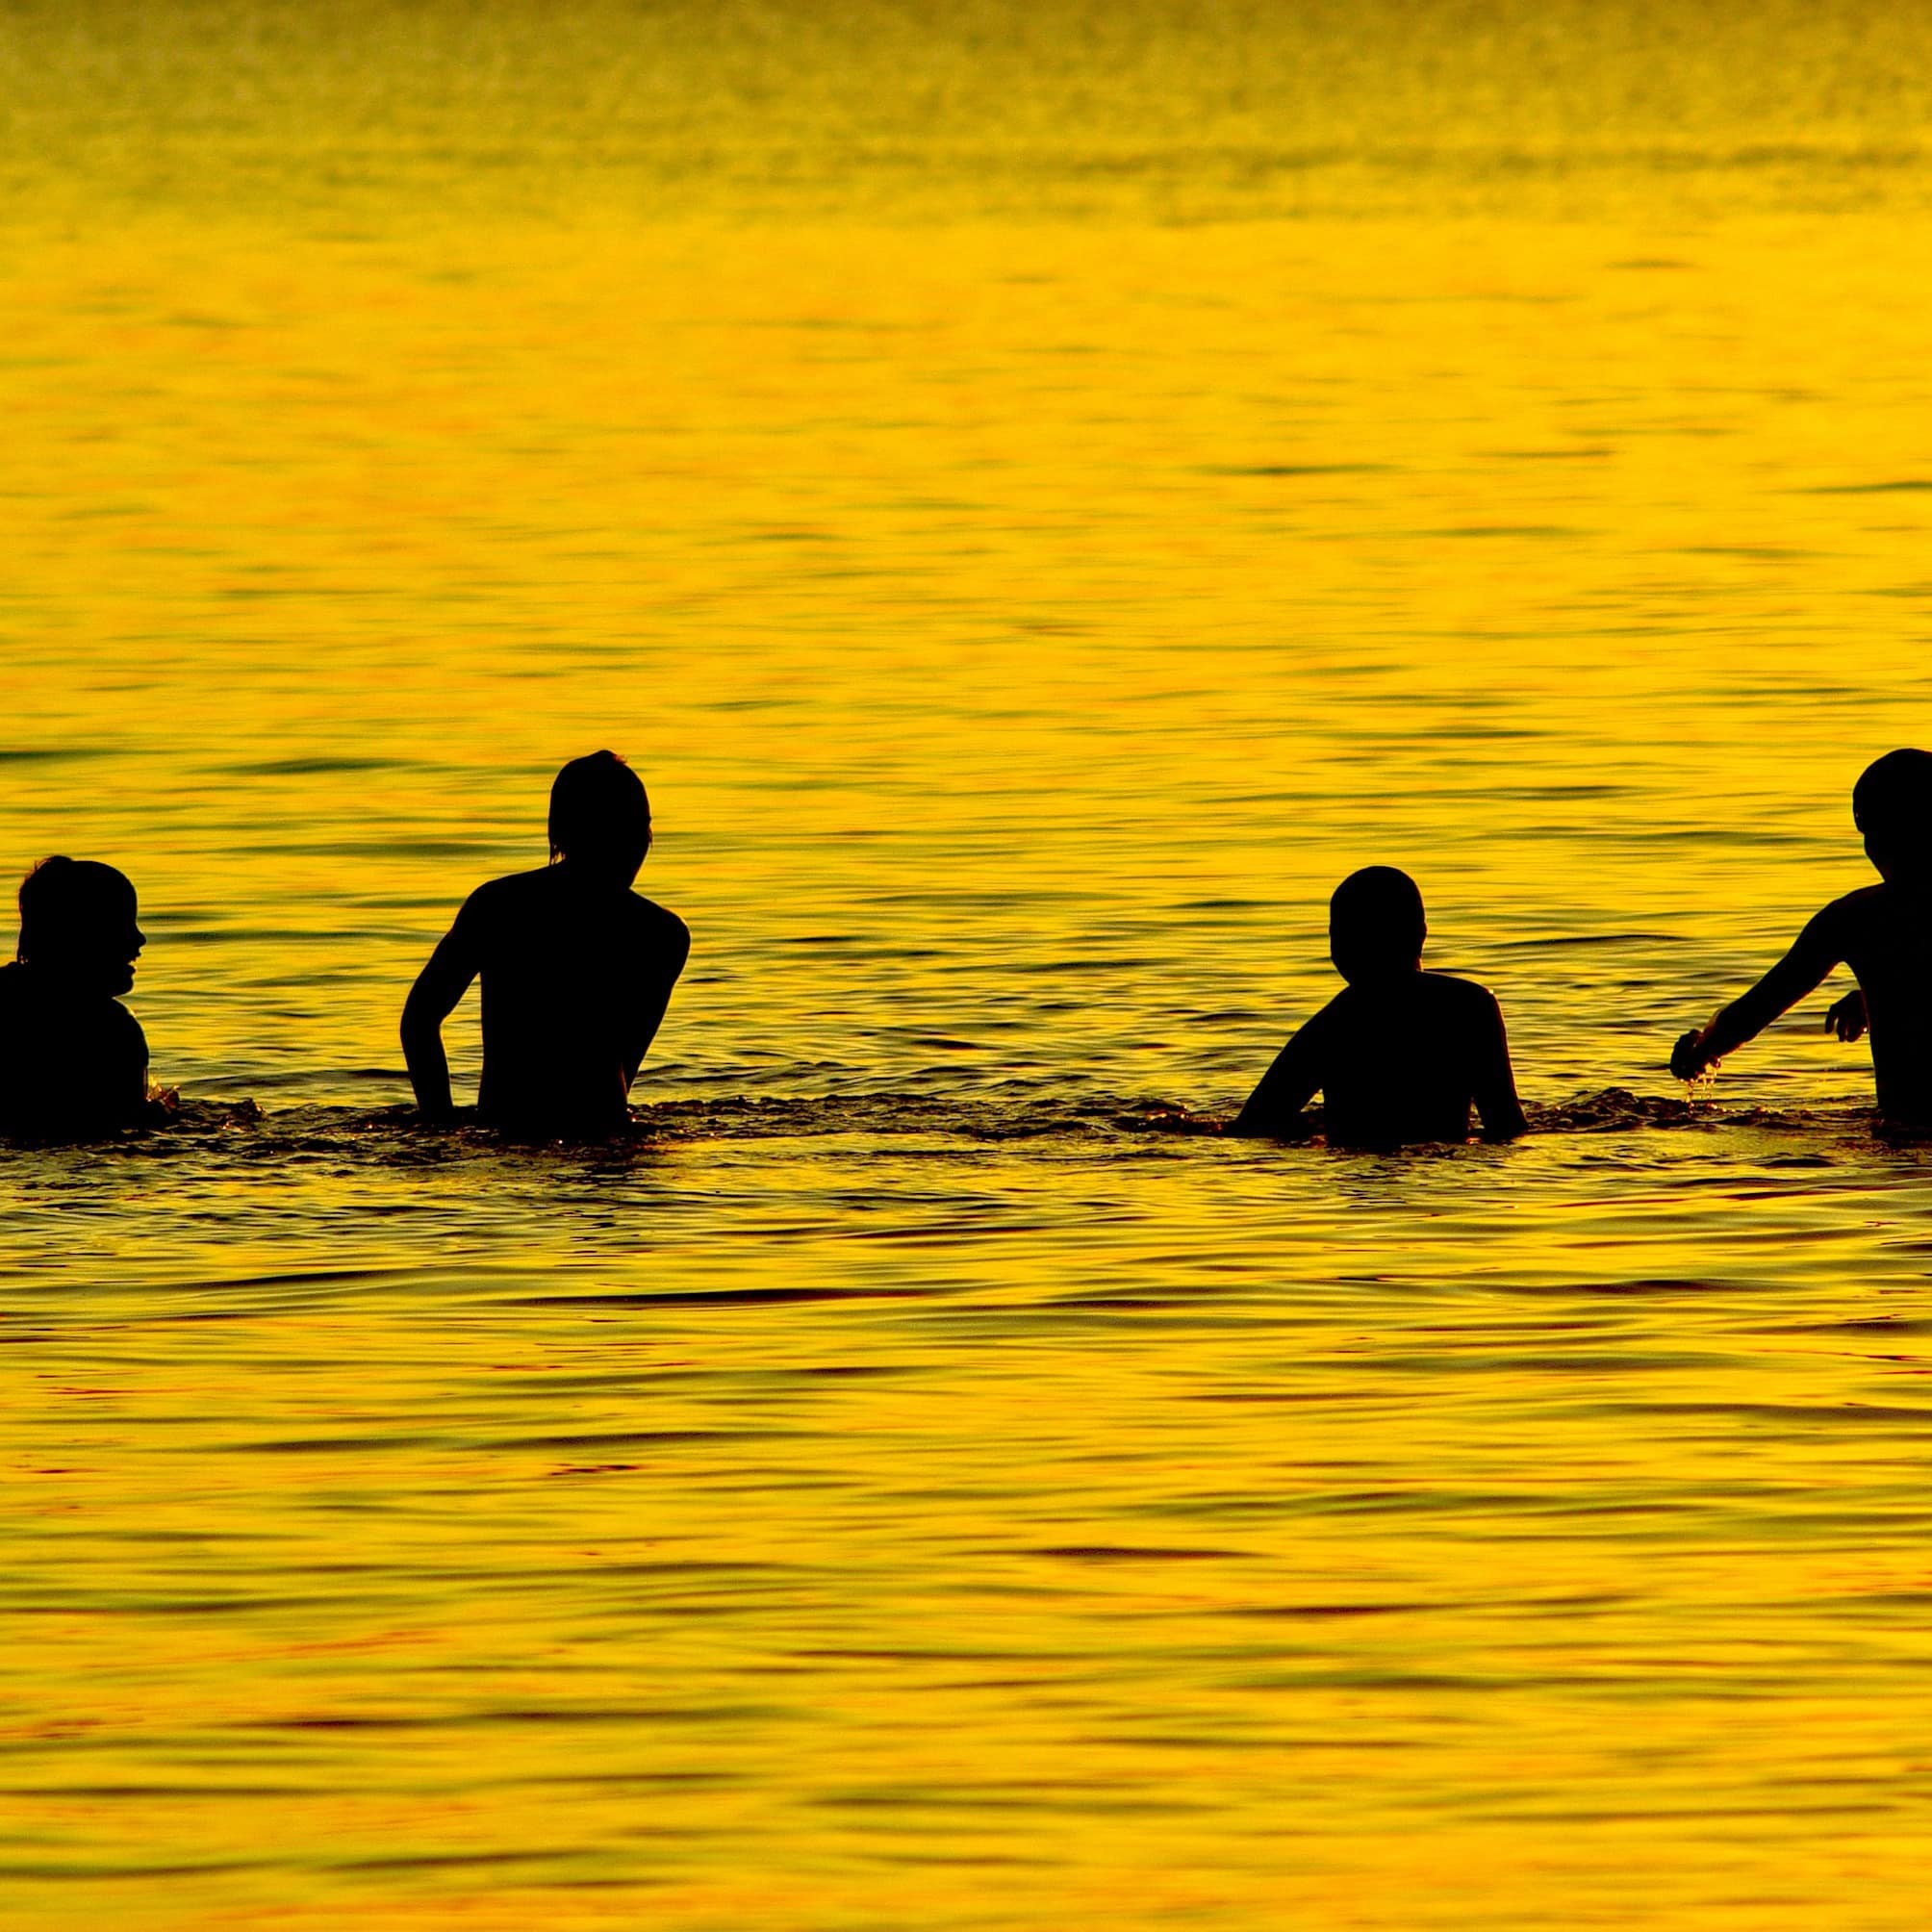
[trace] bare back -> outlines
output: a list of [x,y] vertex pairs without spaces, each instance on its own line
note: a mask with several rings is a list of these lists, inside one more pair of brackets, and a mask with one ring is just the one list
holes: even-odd
[[1523,1131],[1502,1016],[1494,997],[1479,984],[1447,975],[1413,971],[1348,985],[1292,1037],[1245,1106],[1234,1131],[1258,1134],[1286,1132],[1315,1091],[1323,1093],[1325,1133],[1332,1144],[1374,1147],[1467,1139],[1472,1106],[1480,1110],[1486,1133],[1501,1138]]
[[133,1124],[144,1116],[148,1055],[144,1035],[136,1018],[115,1000],[102,993],[74,993],[35,966],[17,962],[0,966],[0,1131],[62,1137],[84,1135]]
[[1932,892],[1888,882],[1846,895],[1820,912],[1799,943],[1810,941],[1825,970],[1839,958],[1851,967],[1866,1000],[1878,1108],[1888,1120],[1912,1127],[1932,1126]]
[[574,1133],[608,1131],[627,1119],[627,1091],[659,1025],[689,951],[689,931],[674,914],[608,878],[586,875],[566,863],[492,881],[471,894],[410,996],[440,1021],[473,978],[481,976],[484,1063],[478,1105],[479,1119],[520,1131]]

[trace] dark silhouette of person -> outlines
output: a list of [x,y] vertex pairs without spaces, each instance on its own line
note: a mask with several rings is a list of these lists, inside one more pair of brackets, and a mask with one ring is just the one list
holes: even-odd
[[1717,1013],[1708,1027],[1682,1034],[1671,1053],[1671,1072],[1689,1080],[1747,1041],[1815,989],[1843,962],[1851,965],[1859,989],[1830,1007],[1825,1024],[1845,1041],[1857,1039],[1868,1026],[1878,1108],[1887,1123],[1916,1131],[1932,1129],[1932,752],[1903,748],[1878,758],[1858,778],[1852,794],[1853,819],[1881,882],[1850,892],[1828,904],[1806,925],[1785,956],[1750,990]]
[[1348,984],[1296,1032],[1273,1062],[1229,1131],[1240,1135],[1296,1137],[1309,1130],[1303,1109],[1318,1090],[1324,1097],[1324,1132],[1331,1145],[1375,1148],[1468,1139],[1472,1104],[1480,1112],[1485,1139],[1503,1140],[1525,1132],[1526,1124],[1514,1086],[1503,1018],[1493,995],[1475,982],[1420,968],[1427,927],[1421,893],[1407,873],[1378,865],[1353,873],[1332,895],[1330,917],[1331,958]]
[[479,1121],[517,1132],[550,1137],[597,1137],[628,1124],[627,1092],[659,1027],[689,953],[690,933],[681,919],[630,889],[652,840],[646,787],[620,757],[602,750],[565,765],[551,787],[548,822],[550,865],[486,883],[471,895],[415,982],[402,1015],[401,1040],[419,1107],[426,1120],[448,1120],[453,1112],[441,1024],[480,973],[484,1065],[477,1108]]
[[0,968],[0,1131],[41,1138],[80,1138],[165,1116],[170,1101],[150,1103],[147,1096],[148,1049],[141,1027],[116,997],[130,991],[146,936],[139,928],[137,893],[128,878],[114,866],[57,854],[41,860],[27,875],[18,891],[19,929],[16,960]]

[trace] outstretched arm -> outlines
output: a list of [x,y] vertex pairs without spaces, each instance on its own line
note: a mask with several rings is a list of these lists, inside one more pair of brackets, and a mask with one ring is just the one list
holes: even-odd
[[690,948],[690,929],[670,914],[674,929],[667,939],[660,969],[648,979],[633,1015],[624,1052],[625,1080],[626,1091],[632,1082],[661,1025],[676,982],[688,959]]
[[481,966],[465,916],[460,914],[448,934],[440,942],[412,987],[401,1017],[401,1044],[419,1108],[426,1120],[445,1121],[454,1114],[447,1063],[440,1026],[459,1002]]
[[1758,1033],[1820,984],[1844,957],[1834,907],[1828,907],[1810,921],[1785,956],[1749,991],[1720,1011],[1704,1030],[1692,1030],[1678,1040],[1671,1055],[1671,1071],[1678,1079],[1690,1080]]
[[1227,1131],[1232,1135],[1286,1138],[1308,1131],[1299,1119],[1306,1105],[1323,1085],[1327,1067],[1325,1008],[1300,1028],[1276,1057]]
[[1502,1141],[1515,1138],[1529,1130],[1514,1084],[1505,1025],[1499,1004],[1489,997],[1486,1036],[1479,1047],[1473,1096],[1482,1123],[1484,1140]]

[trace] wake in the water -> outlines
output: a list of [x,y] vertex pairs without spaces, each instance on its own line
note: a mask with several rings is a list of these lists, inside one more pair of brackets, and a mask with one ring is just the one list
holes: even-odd
[[[583,1142],[516,1136],[480,1122],[472,1108],[456,1109],[446,1122],[425,1125],[416,1107],[301,1105],[267,1111],[253,1102],[184,1101],[165,1125],[124,1131],[81,1144],[152,1157],[218,1152],[248,1165],[321,1157],[401,1165],[434,1164],[470,1154],[538,1150],[644,1149],[698,1143],[847,1137],[863,1140],[925,1137],[981,1143],[1048,1142],[1133,1143],[1155,1138],[1218,1139],[1228,1135],[1233,1120],[1157,1096],[1020,1097],[976,1100],[907,1093],[852,1095],[705,1098],[662,1102],[634,1108],[624,1131]],[[1526,1108],[1529,1132],[1535,1136],[1747,1130],[1896,1137],[1870,1108],[1727,1107],[1706,1099],[1677,1099],[1609,1087],[1563,1102]],[[1321,1109],[1310,1108],[1299,1145],[1325,1146]],[[16,1139],[0,1143],[17,1158],[59,1152],[56,1147]]]
[[[1792,1130],[1878,1126],[1878,1116],[1869,1108],[1784,1109],[1756,1106],[1726,1108],[1708,1099],[1640,1095],[1624,1087],[1612,1086],[1554,1105],[1529,1105],[1523,1109],[1529,1134],[1640,1131],[1650,1130],[1749,1128]],[[1136,1124],[1144,1131],[1201,1135],[1223,1133],[1232,1123],[1155,1102],[1149,1111],[1122,1113],[1121,1125]],[[1304,1113],[1309,1139],[1323,1139],[1324,1110],[1316,1106]]]
[[[1299,1029],[1231,1120],[1162,1100],[953,1100],[912,1095],[672,1102],[632,1110],[628,1098],[690,952],[684,923],[630,889],[652,839],[644,784],[613,752],[570,762],[551,787],[548,867],[492,882],[473,893],[417,980],[402,1014],[401,1040],[418,1105],[368,1114],[310,1107],[266,1122],[258,1109],[179,1108],[175,1093],[149,1093],[145,1035],[119,1002],[144,946],[133,884],[114,867],[52,856],[21,885],[18,959],[0,971],[0,1132],[73,1143],[152,1130],[156,1148],[224,1132],[287,1147],[290,1135],[433,1149],[437,1131],[532,1145],[931,1133],[986,1141],[1100,1133],[1224,1136],[1378,1149],[1462,1142],[1476,1115],[1486,1141],[1540,1133],[1702,1127],[1805,1128],[1824,1116],[1757,1107],[1728,1114],[1706,1098],[1648,1099],[1619,1087],[1526,1111],[1516,1093],[1501,1008],[1486,987],[1422,967],[1428,927],[1421,893],[1406,872],[1373,865],[1344,878],[1330,902],[1330,955],[1346,985]],[[1932,955],[1932,753],[1901,749],[1871,764],[1854,788],[1854,815],[1882,883],[1838,899],[1808,925],[1784,961],[1705,1029],[1678,1040],[1670,1069],[1692,1082],[1849,961],[1860,988],[1832,1008],[1829,1024],[1847,1042],[1869,1030],[1883,1131],[1899,1138],[1932,1135],[1932,1018],[1924,994]],[[475,1109],[454,1108],[440,1026],[477,977],[482,977],[483,1068]]]

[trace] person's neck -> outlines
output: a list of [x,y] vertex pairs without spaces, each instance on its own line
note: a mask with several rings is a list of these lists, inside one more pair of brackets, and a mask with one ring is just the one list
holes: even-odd
[[1419,961],[1411,964],[1397,965],[1358,973],[1348,978],[1349,985],[1367,991],[1386,990],[1400,985],[1420,975],[1422,968]]
[[626,873],[623,865],[572,857],[567,853],[557,860],[554,870],[573,882],[598,890],[624,891],[629,889],[637,876],[635,867]]
[[78,999],[117,997],[102,984],[98,969],[90,973],[87,967],[42,956],[38,958],[20,959],[15,962],[38,984],[49,992]]

